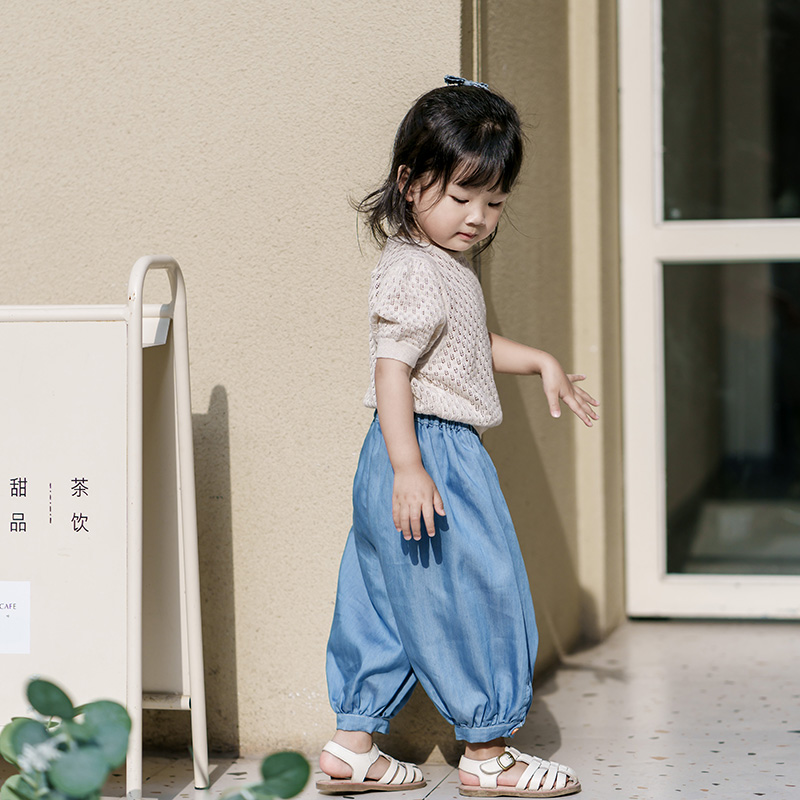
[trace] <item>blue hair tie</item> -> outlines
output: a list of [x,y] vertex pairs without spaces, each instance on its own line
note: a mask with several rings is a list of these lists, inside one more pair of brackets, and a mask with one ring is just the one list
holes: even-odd
[[482,89],[489,90],[488,84],[469,80],[459,76],[445,75],[444,80],[447,85],[456,85],[477,87]]

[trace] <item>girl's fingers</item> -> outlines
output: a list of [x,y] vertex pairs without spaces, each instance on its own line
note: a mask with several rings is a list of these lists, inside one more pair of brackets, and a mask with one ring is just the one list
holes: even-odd
[[445,511],[442,499],[438,491],[435,488],[434,493],[434,498],[433,502],[436,513],[441,516],[445,516]]
[[585,402],[591,405],[598,406],[600,405],[598,401],[585,391],[578,387],[573,387],[573,390],[578,397]]
[[418,501],[414,500],[410,501],[393,498],[393,505],[392,514],[395,527],[403,536],[407,540],[413,539],[420,540],[423,532],[423,525],[429,536],[434,536],[436,532],[435,525],[435,515],[445,516],[445,511],[443,501],[438,491],[434,486],[431,500]]
[[428,536],[431,537],[435,535],[435,524],[434,519],[433,506],[429,506],[425,505],[423,517],[425,528]]
[[421,529],[422,511],[421,511],[415,515],[411,515],[411,529],[412,535],[415,540],[421,540]]
[[591,409],[580,402],[578,398],[573,395],[566,395],[563,399],[568,406],[584,424],[590,427],[592,426]]
[[600,418],[591,406],[599,406],[599,402],[575,383],[584,380],[586,376],[582,374],[567,374],[569,384],[564,385],[562,380],[557,390],[549,390],[545,387],[545,393],[549,408],[552,417],[557,418],[561,416],[560,404],[562,400],[574,414],[588,427],[592,427],[592,421]]
[[599,406],[599,403],[590,396],[583,396],[581,395],[576,398],[581,408],[594,420],[600,419],[598,415],[591,406]]
[[406,540],[411,539],[411,528],[409,518],[408,507],[404,504],[400,510],[399,518],[400,524],[398,529]]
[[445,514],[442,498],[438,492],[434,487],[434,491],[431,506],[425,505],[423,511],[424,520],[427,533],[429,537],[433,537],[436,533],[435,524],[435,513],[443,517]]
[[549,407],[550,412],[552,417],[557,418],[561,417],[560,397],[558,391],[551,391],[553,390],[545,392]]
[[[591,404],[599,407],[599,402],[596,400],[587,392],[581,387],[573,385],[572,390],[582,398]],[[586,376],[582,374],[571,374],[566,377],[574,384],[579,381],[585,380]]]
[[[395,526],[402,534],[404,539],[408,540],[413,539],[420,540],[422,533],[422,526],[421,521],[424,515],[426,528],[428,525],[428,518],[424,509],[414,505],[401,504],[399,515],[399,525],[395,521]],[[427,512],[432,520],[433,514],[429,505]]]

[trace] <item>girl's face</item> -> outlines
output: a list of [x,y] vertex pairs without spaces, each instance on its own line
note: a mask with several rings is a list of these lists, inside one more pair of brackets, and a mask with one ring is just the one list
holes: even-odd
[[426,240],[448,251],[458,253],[466,251],[493,233],[498,223],[508,194],[499,189],[464,187],[451,180],[442,193],[441,184],[435,184],[423,192],[418,184],[407,192],[406,199],[412,204],[417,225]]

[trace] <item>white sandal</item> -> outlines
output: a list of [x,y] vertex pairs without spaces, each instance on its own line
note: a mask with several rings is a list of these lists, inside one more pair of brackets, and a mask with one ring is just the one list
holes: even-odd
[[[352,769],[351,778],[321,780],[316,783],[316,788],[323,793],[344,793],[368,791],[399,791],[410,790],[424,787],[426,783],[420,769],[412,764],[398,761],[382,752],[375,743],[368,753],[356,753],[330,740],[322,749],[349,765]],[[366,779],[368,769],[382,756],[390,762],[383,776],[379,779]]]
[[[458,769],[479,778],[480,786],[460,785],[459,790],[462,795],[478,797],[556,797],[578,792],[582,789],[575,772],[569,767],[525,754],[508,746],[500,756],[483,761],[475,760],[462,756]],[[514,766],[518,762],[529,764],[515,786],[498,786],[498,776]]]

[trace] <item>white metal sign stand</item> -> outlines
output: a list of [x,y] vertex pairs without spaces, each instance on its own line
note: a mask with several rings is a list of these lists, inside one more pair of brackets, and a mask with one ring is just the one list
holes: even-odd
[[[139,258],[131,272],[127,304],[103,306],[0,306],[0,365],[5,382],[0,397],[0,675],[0,723],[27,711],[22,691],[31,674],[47,676],[65,687],[78,703],[105,698],[125,703],[133,723],[127,766],[127,796],[134,800],[142,795],[142,708],[185,709],[191,712],[195,787],[208,788],[208,763],[185,287],[179,265],[167,255]],[[144,305],[141,291],[150,269],[166,270],[173,295],[167,305]]]

